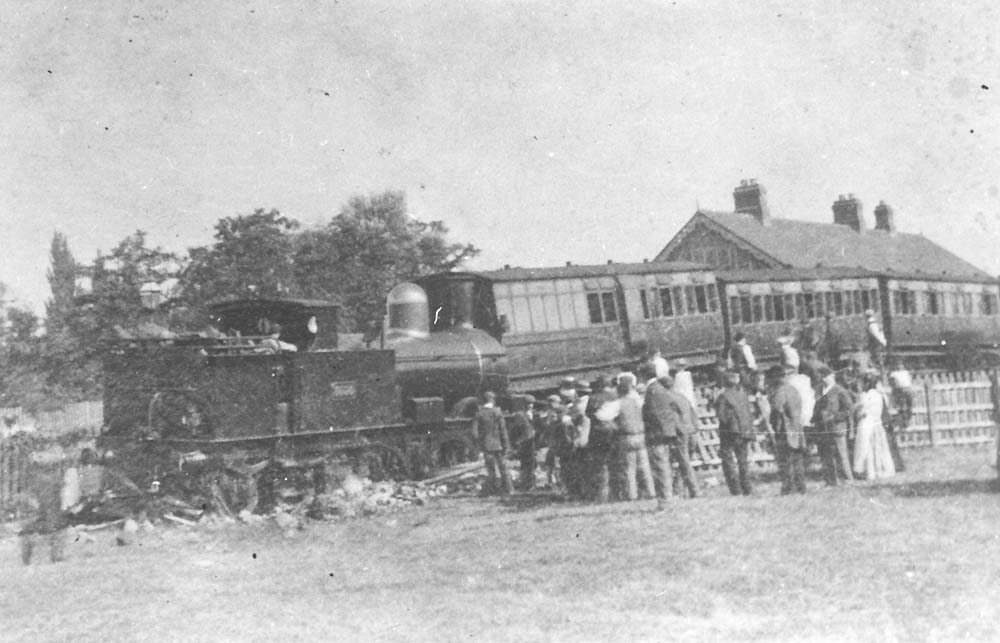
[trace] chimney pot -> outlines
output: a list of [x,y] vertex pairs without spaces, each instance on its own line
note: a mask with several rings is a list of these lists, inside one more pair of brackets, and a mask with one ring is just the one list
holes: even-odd
[[890,232],[895,232],[894,217],[892,208],[883,201],[881,201],[874,211],[875,217],[875,229]]
[[861,232],[866,228],[862,204],[860,200],[856,198],[853,193],[849,193],[847,199],[841,194],[838,199],[833,205],[834,223],[840,225],[845,225],[851,228],[857,232]]
[[613,260],[609,259],[608,258],[607,263],[608,265],[612,265],[613,264]]
[[568,267],[572,266],[572,262],[570,261],[566,261],[566,266]]
[[734,200],[734,211],[739,214],[750,214],[762,224],[766,224],[770,215],[766,197],[766,190],[764,186],[757,183],[754,178],[748,181],[744,179],[734,190],[733,194]]
[[508,264],[506,264],[502,267],[506,270],[508,270],[510,269],[510,265]]

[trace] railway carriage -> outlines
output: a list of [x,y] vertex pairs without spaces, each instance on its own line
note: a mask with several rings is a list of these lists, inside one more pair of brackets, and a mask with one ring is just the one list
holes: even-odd
[[797,334],[807,324],[821,341],[821,349],[828,355],[831,349],[836,352],[863,349],[866,323],[865,311],[870,309],[879,315],[884,307],[884,296],[880,288],[878,274],[860,269],[828,268],[824,269],[773,269],[742,272],[720,272],[718,277],[727,323],[728,336],[732,338],[737,333],[743,333],[752,346],[758,359],[765,362],[776,362],[780,360],[779,337]]
[[963,277],[960,282],[954,278],[942,275],[885,273],[880,279],[887,303],[886,334],[895,354],[932,361],[943,353],[965,347],[979,350],[996,361],[996,349],[1000,340],[1000,286],[994,279]]
[[444,331],[463,324],[485,330],[502,342],[507,352],[512,391],[536,392],[550,389],[558,378],[568,376],[588,379],[638,361],[655,349],[668,358],[686,357],[693,365],[713,363],[724,342],[724,330],[714,274],[703,266],[682,262],[665,263],[608,264],[538,268],[509,268],[493,271],[436,274],[416,280],[428,292],[432,321],[432,332]]

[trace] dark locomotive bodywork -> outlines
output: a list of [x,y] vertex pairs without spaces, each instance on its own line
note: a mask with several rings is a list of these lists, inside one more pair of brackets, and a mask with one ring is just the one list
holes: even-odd
[[[404,326],[388,326],[383,348],[339,350],[336,331],[337,307],[329,303],[297,300],[250,300],[220,303],[210,309],[219,333],[204,337],[122,341],[105,359],[105,444],[112,448],[139,443],[158,448],[166,459],[132,474],[156,478],[181,454],[194,453],[198,460],[213,460],[218,470],[248,479],[267,466],[315,467],[344,456],[380,469],[379,475],[418,475],[443,458],[452,459],[474,452],[467,417],[448,417],[456,402],[492,389],[503,396],[507,391],[505,350],[488,334],[475,329],[454,329],[448,333],[420,334],[405,326],[427,326],[426,298],[403,314],[393,316],[395,305],[390,294],[389,316]],[[416,285],[402,284],[401,289],[420,294]]]

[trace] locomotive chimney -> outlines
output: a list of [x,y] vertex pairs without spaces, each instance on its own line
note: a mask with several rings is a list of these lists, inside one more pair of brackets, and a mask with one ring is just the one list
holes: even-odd
[[846,197],[840,194],[838,199],[832,206],[835,224],[848,226],[857,232],[861,232],[866,228],[861,201],[856,198],[854,194],[850,194]]
[[749,214],[765,225],[770,216],[766,198],[766,191],[763,185],[757,184],[756,179],[740,180],[740,185],[735,188],[733,194],[736,214]]
[[883,201],[880,201],[878,206],[874,209],[875,221],[875,229],[890,232],[895,232],[894,215],[892,208]]

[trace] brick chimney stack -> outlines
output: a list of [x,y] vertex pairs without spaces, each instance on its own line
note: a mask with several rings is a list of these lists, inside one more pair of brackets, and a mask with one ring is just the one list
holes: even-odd
[[849,226],[857,232],[861,232],[867,227],[864,217],[862,205],[861,201],[854,196],[854,194],[849,194],[845,199],[845,195],[840,195],[837,201],[833,204],[834,222],[836,224]]
[[734,189],[733,195],[735,206],[735,212],[739,214],[750,214],[763,224],[767,222],[770,216],[766,198],[766,191],[763,185],[757,184],[756,179],[740,180],[740,185]]
[[874,209],[875,221],[875,229],[890,232],[895,232],[894,215],[892,208],[883,201],[880,201],[878,206]]

